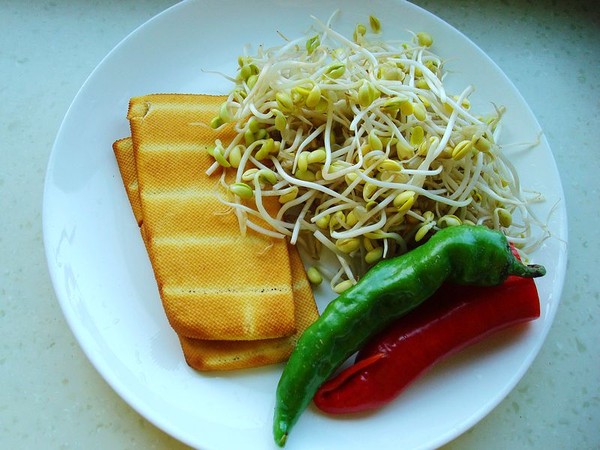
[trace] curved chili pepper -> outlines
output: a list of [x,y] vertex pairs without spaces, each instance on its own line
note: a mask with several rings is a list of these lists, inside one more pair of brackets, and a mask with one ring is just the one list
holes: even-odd
[[445,228],[437,232],[424,244],[403,255],[380,262],[368,271],[358,283],[344,292],[327,306],[322,315],[301,336],[287,363],[277,387],[273,431],[276,445],[283,446],[291,429],[310,402],[320,385],[352,354],[358,350],[375,334],[409,311],[415,308],[434,293],[445,282],[478,285],[499,285],[510,275],[525,277],[536,277],[545,275],[545,270],[541,265],[526,266],[511,253],[506,237],[499,232],[480,226],[464,226]]
[[367,343],[358,353],[355,363],[321,386],[314,397],[314,404],[324,412],[332,414],[344,414],[362,412],[380,408],[394,399],[413,381],[441,360],[482,339],[506,327],[538,318],[540,314],[540,306],[536,286],[532,279],[510,277],[503,285],[494,287],[481,287],[445,285],[420,307],[398,320]]

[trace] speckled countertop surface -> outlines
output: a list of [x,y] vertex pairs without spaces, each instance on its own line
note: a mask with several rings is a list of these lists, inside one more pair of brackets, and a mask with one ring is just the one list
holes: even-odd
[[[49,279],[43,247],[41,212],[45,169],[60,122],[80,86],[102,57],[132,30],[175,2],[167,0],[117,1],[36,1],[4,0],[0,14],[0,313],[0,448],[23,449],[41,448],[60,449],[100,448],[123,449],[171,449],[186,448],[139,416],[108,386],[84,356],[64,320]],[[491,414],[445,448],[452,449],[600,449],[600,278],[597,271],[600,266],[600,153],[598,145],[600,138],[600,13],[596,2],[568,1],[415,1],[459,29],[483,49],[501,67],[526,99],[545,131],[561,173],[569,217],[569,261],[562,301],[545,345],[522,381]]]

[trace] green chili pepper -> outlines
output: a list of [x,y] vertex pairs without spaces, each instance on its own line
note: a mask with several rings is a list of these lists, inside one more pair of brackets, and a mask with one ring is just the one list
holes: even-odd
[[319,387],[347,358],[361,348],[368,339],[393,321],[416,307],[430,296],[446,281],[458,284],[487,286],[500,285],[510,275],[532,278],[545,275],[544,266],[523,264],[513,254],[503,233],[480,226],[463,225],[443,229],[434,234],[428,242],[403,255],[379,262],[356,284],[344,292],[327,306],[320,318],[303,333],[287,363],[277,388],[274,422],[274,439],[279,446],[284,446],[291,428],[308,405]]

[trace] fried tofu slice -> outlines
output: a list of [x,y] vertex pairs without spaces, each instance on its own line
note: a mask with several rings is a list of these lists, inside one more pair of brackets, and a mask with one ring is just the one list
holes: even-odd
[[[132,98],[127,117],[130,122],[146,244],[165,311],[173,328],[180,335],[196,339],[237,340],[267,339],[293,335],[296,330],[290,264],[285,240],[271,238],[250,229],[244,237],[240,232],[236,214],[224,213],[224,206],[218,197],[220,188],[218,176],[208,176],[205,172],[213,161],[206,150],[218,138],[224,141],[232,138],[231,131],[215,131],[206,125],[218,112],[223,97],[179,94],[159,94]],[[271,209],[277,208],[276,199],[272,199]]]

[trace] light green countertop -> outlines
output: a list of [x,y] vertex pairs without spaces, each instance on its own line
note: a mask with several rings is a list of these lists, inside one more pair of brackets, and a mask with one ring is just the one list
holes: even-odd
[[[0,449],[76,449],[99,448],[122,449],[176,449],[185,447],[140,416],[111,389],[87,360],[64,320],[47,271],[43,245],[41,213],[45,170],[54,140],[66,110],[85,79],[104,56],[131,31],[175,2],[167,0],[117,1],[34,1],[4,0],[0,9],[0,217]],[[553,151],[562,178],[569,218],[569,260],[562,300],[548,338],[529,371],[502,403],[470,430],[444,448],[451,449],[600,449],[600,276],[600,148],[600,13],[595,1],[416,1],[414,2],[455,26],[484,50],[513,81],[538,118]]]

